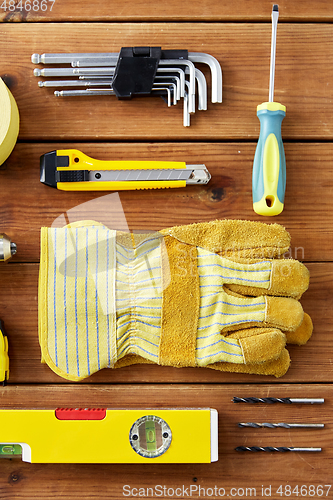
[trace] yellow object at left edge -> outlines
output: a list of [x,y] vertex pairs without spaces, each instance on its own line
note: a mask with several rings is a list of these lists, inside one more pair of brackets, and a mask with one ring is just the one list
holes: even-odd
[[[6,336],[4,334],[0,328],[0,382],[5,382],[9,377],[9,366],[8,345],[8,340]],[[0,324],[1,326],[1,321]]]
[[17,105],[13,96],[1,78],[0,79],[0,165],[4,163],[11,153],[16,143],[19,131],[19,114]]

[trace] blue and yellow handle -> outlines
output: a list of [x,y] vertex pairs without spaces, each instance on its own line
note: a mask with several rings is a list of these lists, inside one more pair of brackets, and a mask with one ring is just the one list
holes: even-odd
[[286,181],[286,167],[285,156],[281,133],[281,125],[286,113],[286,108],[282,104],[275,102],[267,102],[257,106],[257,115],[260,121],[260,134],[254,159],[252,180],[253,208],[257,214],[267,216],[273,216],[281,213],[284,206],[284,201]]

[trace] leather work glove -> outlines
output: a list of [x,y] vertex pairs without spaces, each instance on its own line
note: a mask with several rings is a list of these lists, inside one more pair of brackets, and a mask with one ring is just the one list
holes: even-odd
[[119,367],[137,363],[156,363],[162,365],[180,367],[205,367],[226,371],[282,376],[288,369],[290,361],[285,342],[304,344],[312,334],[312,323],[310,317],[304,313],[299,300],[308,287],[309,275],[307,268],[297,260],[282,258],[290,246],[290,237],[284,228],[276,224],[268,225],[256,222],[224,220],[175,227],[155,233],[141,235],[113,231],[93,221],[85,221],[60,228],[42,228],[39,294],[39,336],[42,353],[42,362],[46,362],[58,375],[70,380],[78,381],[105,367]]

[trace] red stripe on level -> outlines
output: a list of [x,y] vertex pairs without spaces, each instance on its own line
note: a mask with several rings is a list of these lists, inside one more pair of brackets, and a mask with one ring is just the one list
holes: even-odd
[[55,415],[57,419],[62,420],[103,420],[106,415],[106,409],[101,409],[79,408],[75,409],[69,408],[59,408],[55,410]]

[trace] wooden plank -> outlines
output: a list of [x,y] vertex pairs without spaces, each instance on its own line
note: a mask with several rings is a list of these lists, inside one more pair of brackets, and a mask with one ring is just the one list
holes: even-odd
[[[63,138],[67,140],[118,140],[122,139],[165,140],[220,140],[237,139],[257,141],[259,133],[259,121],[256,116],[256,106],[268,98],[271,28],[269,24],[168,23],[85,23],[54,23],[50,24],[9,23],[1,25],[1,33],[6,42],[2,55],[2,75],[12,91],[20,109],[21,119],[20,139],[51,140]],[[158,98],[134,99],[130,102],[118,101],[114,96],[82,98],[55,98],[51,89],[39,88],[30,59],[32,52],[92,52],[119,51],[121,46],[153,45],[165,48],[183,48],[195,52],[205,52],[217,58],[222,66],[224,92],[222,104],[209,104],[208,111],[194,114],[191,127],[183,127],[182,105],[168,107]],[[327,24],[282,24],[279,28],[277,51],[275,89],[275,101],[281,101],[287,108],[287,115],[283,123],[283,140],[302,140],[333,139],[333,116],[329,112],[331,100],[330,82],[332,81],[331,46],[333,27]]]
[[[127,408],[166,407],[215,407],[219,413],[219,461],[211,464],[140,464],[84,465],[66,464],[46,465],[21,463],[19,459],[1,461],[0,490],[1,499],[33,499],[72,500],[93,498],[103,492],[103,498],[120,499],[129,491],[138,494],[140,488],[154,488],[158,485],[165,488],[162,498],[177,497],[170,489],[184,488],[195,498],[199,498],[199,488],[212,498],[219,498],[225,488],[225,496],[243,498],[248,487],[248,494],[255,500],[268,496],[279,499],[278,488],[288,496],[289,486],[293,490],[298,484],[299,491],[304,484],[302,498],[318,498],[327,494],[329,499],[332,491],[326,486],[323,495],[316,495],[318,485],[332,484],[333,444],[330,426],[332,410],[333,386],[328,384],[294,385],[282,385],[273,387],[269,385],[186,385],[174,386],[160,384],[156,385],[82,386],[48,386],[8,387],[1,390],[1,406],[22,408],[91,407]],[[326,402],[322,405],[249,405],[232,403],[233,396],[282,397],[324,397]],[[241,421],[276,422],[324,423],[326,427],[320,430],[242,429],[236,424]],[[323,448],[322,453],[240,453],[233,450],[239,445],[283,446],[318,446]],[[210,494],[217,485],[217,494]],[[186,498],[186,493],[178,497]],[[243,493],[238,488],[245,488]]]
[[[120,193],[121,204],[130,230],[143,230],[154,231],[170,226],[227,218],[258,220],[269,223],[276,222],[285,226],[292,236],[292,257],[308,261],[333,261],[333,245],[331,213],[333,212],[331,192],[332,188],[331,161],[333,154],[332,144],[286,144],[287,180],[285,207],[281,215],[273,218],[256,216],[252,208],[252,169],[255,144],[186,143],[132,144],[89,143],[85,144],[56,142],[43,144],[17,144],[12,154],[0,170],[0,183],[4,188],[0,202],[0,227],[17,243],[18,251],[14,258],[16,262],[39,262],[39,235],[41,226],[51,226],[58,217],[63,217],[58,225],[65,225],[64,213],[70,220],[95,219],[115,229],[115,219],[121,210],[120,203],[112,204],[112,194],[105,192],[84,193],[59,191],[39,183],[39,156],[54,149],[76,148],[96,159],[161,160],[184,161],[188,164],[206,164],[213,178],[207,186],[197,186],[181,189],[130,191]],[[106,195],[102,211],[98,201],[97,208],[93,200]]]
[[[236,9],[234,4],[227,0],[185,0],[184,2],[170,1],[166,3],[149,0],[136,2],[128,0],[121,1],[117,0],[112,2],[112,7],[107,3],[99,3],[97,9],[95,3],[82,0],[61,0],[51,1],[33,0],[11,3],[7,0],[1,11],[0,21],[9,22],[87,21],[171,21],[266,21],[270,21],[271,3],[260,0],[252,0],[250,4],[245,0],[238,0]],[[291,2],[287,0],[279,0],[279,7],[280,15],[279,22],[294,22],[331,22],[333,18],[333,11],[331,3],[326,0],[318,0],[314,3],[309,0],[295,0]]]
[[[262,383],[266,381],[272,384],[284,382],[333,382],[331,362],[333,356],[332,335],[333,314],[330,302],[333,292],[333,264],[326,263],[308,265],[311,275],[310,289],[305,293],[301,301],[305,311],[311,315],[314,325],[314,334],[306,346],[288,346],[292,361],[290,369],[282,379],[251,375],[223,373],[208,369],[178,368],[138,365],[115,370],[105,369],[86,379],[86,383],[134,383],[138,382],[159,383],[177,383],[181,382],[200,383],[236,383],[253,382]],[[2,285],[0,295],[1,317],[5,324],[9,339],[10,347],[9,352],[11,364],[10,375],[10,384],[23,383],[64,383],[64,380],[53,373],[48,366],[40,364],[40,349],[38,341],[37,314],[37,298],[38,266],[34,264],[16,264],[12,263],[0,267],[0,281]]]

